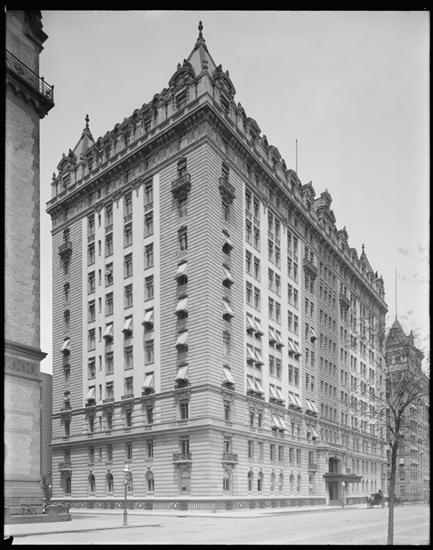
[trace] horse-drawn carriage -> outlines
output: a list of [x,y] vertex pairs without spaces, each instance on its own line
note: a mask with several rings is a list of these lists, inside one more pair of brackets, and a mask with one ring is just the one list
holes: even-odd
[[367,504],[367,508],[371,508],[375,506],[380,506],[383,508],[385,505],[385,498],[381,492],[377,493],[374,493],[369,496],[366,497]]

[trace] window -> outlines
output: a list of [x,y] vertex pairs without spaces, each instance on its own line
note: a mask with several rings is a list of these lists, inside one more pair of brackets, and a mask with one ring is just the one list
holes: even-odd
[[88,293],[92,293],[95,292],[95,272],[93,271],[88,274]]
[[126,460],[128,461],[132,461],[133,454],[132,449],[132,443],[127,443],[126,446]]
[[125,256],[124,261],[124,277],[126,278],[132,276],[133,272],[133,271],[132,253]]
[[70,435],[70,420],[66,419],[64,421],[64,433],[65,437],[69,437]]
[[95,243],[92,243],[88,245],[87,260],[88,258],[88,265],[91,265],[95,263]]
[[95,358],[90,358],[88,364],[88,379],[95,378],[96,371],[96,367]]
[[113,455],[112,444],[108,444],[106,450],[106,459],[108,463],[111,463],[113,458]]
[[70,311],[71,310],[68,309],[64,310],[64,327],[66,331],[69,331],[70,325]]
[[64,286],[64,298],[65,302],[68,302],[69,300],[70,289],[70,285],[69,283],[65,283]]
[[254,227],[254,244],[255,248],[260,249],[260,230],[255,225]]
[[109,255],[113,254],[113,234],[111,233],[106,235],[105,246],[105,256],[109,256]]
[[154,213],[150,212],[145,215],[144,224],[144,237],[152,235],[154,231],[153,222],[153,214]]
[[95,348],[95,329],[90,329],[88,332],[88,350],[94,350]]
[[145,363],[153,363],[154,361],[154,342],[153,340],[149,340],[145,342]]
[[153,248],[153,244],[152,244],[145,246],[145,268],[149,268],[153,266],[154,261]]
[[224,469],[223,478],[223,491],[226,492],[230,492],[230,472],[226,469]]
[[179,412],[180,418],[181,420],[185,420],[189,418],[189,404],[188,400],[180,400],[179,405]]
[[254,288],[254,307],[258,310],[260,311],[260,290],[255,287]]
[[147,443],[146,448],[147,446],[147,456],[149,459],[154,457],[154,449],[153,440],[148,440]]
[[[125,412],[125,427],[128,428],[132,427],[132,410],[128,409]],[[128,395],[132,395],[132,393],[130,394],[126,394]]]
[[223,408],[224,410],[224,419],[226,422],[230,422],[231,420],[231,402],[227,400],[224,400]]
[[[106,489],[108,494],[112,494],[114,489],[113,475],[110,473],[108,473],[106,477]],[[108,448],[107,449],[108,451]],[[108,458],[107,459],[108,461]]]
[[187,198],[185,197],[179,197],[177,204],[179,218],[182,218],[186,216],[187,214]]
[[90,236],[94,235],[95,231],[95,218],[94,214],[90,214],[87,219],[88,223],[88,232],[87,230],[88,236]]
[[88,303],[88,322],[91,322],[95,321],[95,301],[93,300]]
[[148,300],[153,299],[154,295],[153,276],[150,276],[145,278],[145,300]]
[[254,457],[254,442],[250,440],[248,442],[248,457],[249,459],[253,459]]
[[263,480],[264,476],[263,472],[259,472],[257,482],[257,488],[258,492],[262,492],[263,490]]
[[248,491],[252,491],[253,487],[253,473],[251,470],[249,473],[248,471],[247,479],[248,487]]
[[152,182],[147,182],[149,183],[145,184],[144,191],[144,204],[145,206],[151,204],[153,201],[153,186]]
[[223,335],[223,352],[225,356],[229,356],[231,351],[231,338],[229,333],[228,332],[224,332]]
[[154,474],[150,471],[149,470],[146,474],[147,487],[147,491],[150,492],[154,492]]
[[187,102],[187,90],[183,90],[177,94],[175,99],[176,101],[176,107],[178,110],[183,108],[186,106]]
[[252,243],[252,225],[250,221],[248,220],[246,220],[246,226],[245,230],[246,238],[247,242]]
[[132,307],[133,303],[133,293],[132,284],[125,286],[124,293],[124,306],[125,308]]
[[154,420],[154,410],[153,405],[150,405],[146,406],[146,421],[149,425],[153,424]]
[[253,288],[251,283],[247,282],[246,285],[246,300],[247,304],[252,305]]
[[126,223],[124,227],[124,247],[130,246],[131,245],[133,240],[133,236],[132,223]]
[[113,314],[113,293],[108,293],[105,297],[105,314],[108,315]]
[[179,249],[182,251],[186,251],[188,247],[187,246],[187,230],[186,228],[182,228],[178,231],[178,235]]
[[104,215],[105,223],[105,227],[110,226],[113,224],[113,216],[112,205],[110,205],[105,208],[105,217]]
[[129,192],[124,195],[123,200],[123,211],[124,217],[128,216],[128,215],[132,214],[132,194]]
[[105,391],[106,399],[114,399],[114,383],[112,382],[107,382],[105,386]]
[[127,369],[132,369],[133,367],[133,346],[129,346],[124,349],[124,368]]
[[260,261],[258,258],[254,257],[254,276],[256,279],[260,279]]

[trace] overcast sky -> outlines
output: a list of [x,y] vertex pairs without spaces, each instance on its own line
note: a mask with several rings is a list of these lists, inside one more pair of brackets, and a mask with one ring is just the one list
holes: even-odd
[[196,41],[198,21],[203,20],[203,35],[214,62],[229,71],[236,90],[235,100],[242,103],[247,115],[255,119],[271,144],[277,147],[289,168],[295,168],[295,140],[298,139],[298,173],[303,183],[312,182],[318,195],[326,188],[332,195],[337,228],[347,227],[350,245],[360,252],[363,242],[370,264],[384,277],[389,326],[395,318],[395,269],[398,274],[398,316],[405,331],[414,330],[418,347],[429,352],[429,14],[425,12],[386,12],[192,11],[42,11],[44,31],[49,35],[40,58],[40,74],[55,87],[55,106],[41,122],[41,349],[49,354],[40,367],[45,372],[52,372],[51,221],[45,210],[50,194],[51,177],[63,153],[74,147],[85,124],[85,115],[89,113],[91,130],[95,141],[166,87],[179,62],[188,57]]

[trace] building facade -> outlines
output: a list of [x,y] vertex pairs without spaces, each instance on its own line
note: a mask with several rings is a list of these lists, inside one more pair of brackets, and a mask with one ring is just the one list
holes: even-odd
[[403,439],[399,446],[398,452],[395,491],[397,496],[405,501],[430,501],[430,467],[429,396],[430,381],[422,369],[423,353],[416,347],[412,330],[407,336],[397,318],[387,336],[385,342],[386,358],[390,366],[391,378],[393,373],[404,371],[410,373],[410,379],[419,379],[422,395],[406,409],[403,419]]
[[41,479],[43,490],[49,492],[52,478],[52,453],[51,449],[52,431],[52,414],[53,410],[52,405],[52,375],[48,373],[41,373],[40,400],[40,435],[41,433],[40,450]]
[[[236,91],[228,73],[215,64],[206,44],[200,23],[198,40],[188,58],[178,65],[166,88],[95,142],[87,123],[75,148],[62,158],[52,182],[52,197],[46,208],[53,221],[53,477],[54,499],[76,506],[122,507],[125,482],[130,506],[203,508],[331,502],[360,499],[386,482],[385,436],[367,423],[370,392],[384,392],[384,382],[375,371],[381,358],[385,309],[383,279],[373,272],[364,251],[360,256],[349,246],[346,228],[337,230],[328,191],[317,196],[311,182],[303,185],[294,171],[287,168],[276,147],[268,144],[258,125],[235,100]],[[124,464],[132,471],[125,481]]]
[[40,473],[40,361],[47,355],[40,350],[40,306],[39,177],[39,122],[53,106],[53,89],[39,75],[39,56],[47,36],[43,31],[40,11],[6,11],[6,39],[5,66],[6,70],[5,181],[5,270],[4,319],[5,333],[4,406],[4,489],[5,505],[23,503],[29,504],[41,502]]

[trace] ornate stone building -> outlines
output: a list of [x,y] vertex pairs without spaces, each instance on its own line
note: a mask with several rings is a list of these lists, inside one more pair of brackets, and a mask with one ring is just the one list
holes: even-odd
[[373,392],[384,392],[384,382],[375,369],[382,353],[385,309],[383,280],[372,270],[366,255],[349,246],[346,228],[338,229],[327,190],[317,195],[311,182],[303,184],[236,99],[236,90],[228,72],[214,62],[199,25],[199,36],[192,51],[170,78],[168,86],[102,137],[93,140],[88,121],[78,142],[60,161],[52,182],[52,197],[46,208],[53,221],[54,346],[53,355],[53,498],[77,506],[122,507],[125,463],[129,465],[128,496],[129,506],[208,508],[285,505],[307,502],[340,502],[346,485],[345,498],[355,500],[384,486],[386,479],[385,435],[367,421]]
[[39,177],[39,122],[53,106],[53,89],[39,75],[39,56],[47,36],[42,30],[41,15],[39,11],[6,11],[6,91],[5,210],[5,279],[4,310],[5,314],[4,427],[4,488],[5,504],[41,502],[40,475],[40,361],[47,355],[40,350],[40,308]]
[[406,501],[429,501],[430,495],[430,465],[429,396],[430,380],[422,370],[423,353],[416,347],[412,330],[407,336],[397,318],[387,335],[385,343],[386,358],[390,366],[391,374],[403,371],[410,374],[410,379],[418,379],[424,391],[420,391],[423,395],[406,409],[403,421],[403,439],[399,446],[397,465],[396,490],[396,495]]

